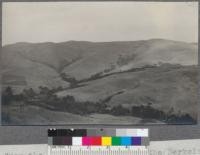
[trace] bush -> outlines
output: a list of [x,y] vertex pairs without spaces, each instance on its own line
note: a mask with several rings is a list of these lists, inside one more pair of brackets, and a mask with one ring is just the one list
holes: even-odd
[[124,115],[125,116],[130,115],[130,110],[123,107],[121,106],[123,105],[119,105],[117,106],[112,108],[111,110],[111,114],[117,116],[123,116]]

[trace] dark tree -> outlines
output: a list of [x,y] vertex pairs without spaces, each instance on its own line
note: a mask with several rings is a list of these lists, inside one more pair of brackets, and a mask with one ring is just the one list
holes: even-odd
[[3,92],[2,95],[2,104],[6,105],[11,104],[11,102],[14,98],[13,91],[11,87],[7,87]]
[[24,89],[23,91],[23,95],[27,98],[33,98],[36,94],[32,88],[28,89]]
[[61,78],[65,81],[66,81],[70,83],[70,87],[74,87],[77,86],[78,82],[75,78],[65,74],[66,73],[61,73]]

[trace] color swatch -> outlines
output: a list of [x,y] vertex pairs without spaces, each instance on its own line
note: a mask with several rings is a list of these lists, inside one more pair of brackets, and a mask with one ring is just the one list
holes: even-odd
[[149,135],[148,129],[111,129],[107,128],[105,129],[48,129],[48,137],[61,136],[69,136],[76,137],[93,136],[119,136],[136,137],[148,137]]
[[[137,130],[133,131],[130,130],[132,129],[124,130],[126,129],[121,129],[119,130],[113,129],[113,131],[110,129],[104,129],[106,130],[100,129],[89,129],[88,131],[85,129],[78,129],[74,130],[68,129],[49,129],[48,132],[48,144],[51,145],[58,145],[79,146],[145,146],[149,145],[149,142],[148,133],[144,130],[138,132]],[[131,136],[134,135],[136,136]]]
[[100,145],[105,146],[111,146],[112,144],[112,138],[110,137],[102,137],[102,144]]

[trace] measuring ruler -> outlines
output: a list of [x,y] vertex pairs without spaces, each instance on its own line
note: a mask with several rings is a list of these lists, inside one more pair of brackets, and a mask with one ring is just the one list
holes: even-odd
[[117,146],[103,147],[99,147],[93,146],[95,147],[90,146],[86,147],[82,146],[80,147],[70,146],[60,147],[56,146],[58,147],[48,147],[48,155],[149,155],[149,152],[147,148],[145,147],[137,146],[139,147],[127,147]]
[[149,136],[148,129],[48,129],[48,155],[148,155],[149,153],[148,149],[149,143]]

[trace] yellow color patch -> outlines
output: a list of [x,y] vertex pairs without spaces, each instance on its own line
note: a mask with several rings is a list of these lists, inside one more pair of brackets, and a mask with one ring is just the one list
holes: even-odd
[[111,141],[111,137],[102,137],[102,145],[105,146],[111,146],[112,142]]

